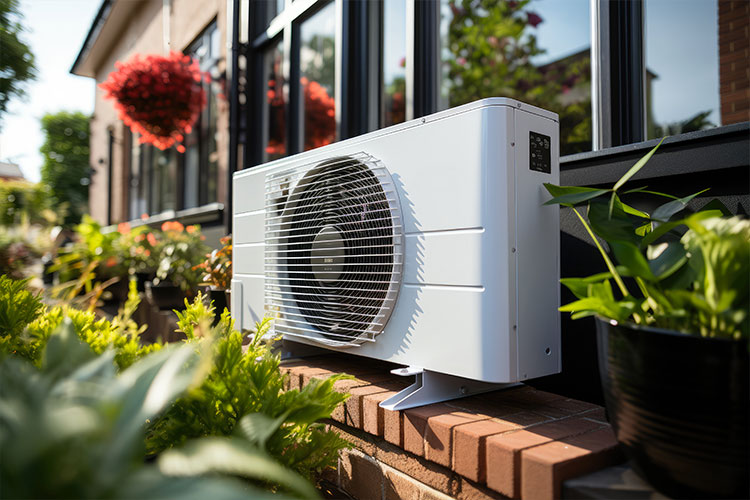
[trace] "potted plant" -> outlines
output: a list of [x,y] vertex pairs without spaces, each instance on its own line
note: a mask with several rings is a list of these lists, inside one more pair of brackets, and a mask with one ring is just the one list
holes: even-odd
[[[659,490],[676,497],[746,497],[748,490],[749,451],[748,428],[750,304],[750,220],[729,216],[727,209],[715,200],[696,213],[686,213],[687,203],[700,193],[680,198],[639,188],[623,192],[622,186],[648,162],[658,145],[628,171],[611,189],[545,185],[553,198],[546,204],[558,204],[573,209],[600,252],[609,271],[584,278],[565,278],[560,280],[578,299],[559,310],[571,312],[573,319],[596,315],[599,368],[608,414],[618,440],[635,468]],[[621,198],[635,192],[667,200],[649,214],[624,203]],[[585,204],[586,217],[577,209]],[[600,240],[606,242],[610,252],[606,252]]]
[[200,272],[194,268],[202,259],[208,249],[203,241],[205,237],[201,235],[199,226],[193,225],[185,227],[180,222],[170,221],[162,224],[161,233],[156,240],[155,250],[157,257],[157,266],[154,279],[147,287],[147,292],[152,300],[159,308],[168,310],[183,307],[185,298],[191,298],[196,294],[200,280]]
[[207,254],[205,260],[193,268],[202,272],[201,285],[208,286],[209,298],[216,308],[219,313],[215,319],[215,322],[226,307],[228,309],[231,303],[230,297],[231,291],[232,265],[232,235],[224,236],[220,241],[222,247],[214,250]]
[[123,253],[127,255],[129,267],[128,272],[130,276],[135,277],[137,284],[137,290],[141,292],[145,291],[145,284],[154,278],[158,262],[157,260],[158,254],[157,246],[158,244],[156,232],[152,230],[149,226],[143,225],[133,228],[126,222],[118,224],[118,231],[121,235],[118,241],[118,245],[123,249]]

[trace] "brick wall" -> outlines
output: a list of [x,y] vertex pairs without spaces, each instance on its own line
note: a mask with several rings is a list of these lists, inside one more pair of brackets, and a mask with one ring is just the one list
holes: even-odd
[[722,125],[726,125],[750,120],[750,0],[719,0],[718,4],[719,12],[719,57],[721,120]]
[[325,476],[358,500],[459,498],[464,499],[510,498],[543,499],[560,498],[563,480],[592,472],[622,461],[622,455],[601,407],[523,386],[402,411],[384,410],[379,404],[412,381],[390,375],[391,364],[338,354],[320,356],[284,363],[281,368],[289,375],[288,388],[299,388],[314,378],[321,378],[342,372],[354,375],[356,379],[337,381],[335,388],[352,396],[334,412],[328,425],[355,446],[342,454],[336,469]]

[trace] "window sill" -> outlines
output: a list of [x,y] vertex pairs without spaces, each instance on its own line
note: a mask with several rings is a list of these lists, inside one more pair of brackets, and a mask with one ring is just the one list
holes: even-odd
[[[185,225],[194,224],[213,224],[223,222],[224,204],[215,202],[201,206],[177,211],[171,210],[166,211],[150,216],[145,219],[134,219],[126,222],[132,227],[136,227],[144,225],[152,226],[156,227],[167,221],[177,221]],[[117,224],[113,224],[102,229],[102,232],[106,233],[117,230]]]

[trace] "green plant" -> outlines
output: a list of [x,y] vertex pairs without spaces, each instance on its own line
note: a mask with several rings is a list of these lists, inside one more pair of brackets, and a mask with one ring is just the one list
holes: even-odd
[[203,241],[205,239],[201,234],[199,226],[195,225],[184,227],[180,222],[172,221],[163,223],[156,247],[158,264],[154,284],[158,284],[163,281],[172,283],[178,286],[190,296],[194,295],[200,282],[200,272],[194,267],[202,261],[204,255],[208,252],[208,248]]
[[15,281],[0,275],[0,352],[4,355],[12,354],[24,358],[37,365],[41,364],[41,354],[52,334],[66,319],[70,320],[80,340],[84,341],[97,355],[109,350],[114,350],[114,359],[119,369],[125,369],[147,354],[160,349],[162,345],[158,343],[141,346],[139,337],[145,328],[136,324],[132,317],[139,304],[139,298],[135,282],[131,282],[128,299],[112,321],[97,317],[92,311],[83,311],[68,305],[61,305],[50,308],[42,304],[39,296],[34,294],[27,289],[27,281]]
[[331,416],[332,411],[349,396],[333,391],[333,384],[346,376],[340,375],[324,380],[314,380],[301,390],[284,390],[285,376],[279,371],[280,355],[274,352],[268,335],[270,320],[266,319],[258,325],[243,353],[243,334],[233,329],[233,322],[227,310],[223,313],[217,326],[211,327],[214,316],[213,305],[206,306],[200,293],[191,304],[186,301],[186,310],[178,313],[178,327],[187,337],[187,344],[198,344],[205,338],[213,339],[213,353],[215,365],[201,386],[179,399],[165,415],[151,427],[147,443],[149,451],[155,453],[194,437],[236,435],[253,445],[263,448],[283,464],[310,478],[328,467],[335,465],[338,453],[347,443],[317,421]]
[[118,375],[113,364],[113,350],[97,355],[77,338],[73,323],[67,319],[52,335],[43,352],[43,359],[39,369],[12,355],[0,361],[0,468],[0,495],[4,498],[185,498],[198,499],[271,498],[269,493],[230,477],[217,477],[217,473],[246,477],[261,485],[271,485],[304,498],[316,497],[315,491],[309,483],[274,461],[263,451],[232,439],[189,441],[184,448],[171,450],[152,463],[144,462],[144,428],[191,387],[200,383],[211,363],[209,344],[170,346],[144,357]]
[[232,275],[232,235],[221,238],[220,242],[223,246],[218,249],[214,249],[211,253],[207,254],[205,260],[193,268],[202,271],[201,284],[215,287],[224,290],[229,289]]
[[[560,281],[579,299],[559,309],[571,313],[574,319],[593,315],[704,336],[743,339],[750,338],[748,278],[750,274],[750,221],[738,217],[720,218],[729,211],[715,199],[696,213],[686,213],[687,203],[703,191],[681,198],[640,188],[622,192],[623,185],[645,165],[662,142],[637,162],[611,189],[544,185],[553,197],[547,203],[570,207],[582,223],[603,257],[609,271],[584,278],[565,278]],[[669,199],[649,214],[624,203],[619,196],[637,193]],[[587,205],[587,217],[582,216],[576,206]],[[612,259],[597,238],[604,240],[612,253]]]

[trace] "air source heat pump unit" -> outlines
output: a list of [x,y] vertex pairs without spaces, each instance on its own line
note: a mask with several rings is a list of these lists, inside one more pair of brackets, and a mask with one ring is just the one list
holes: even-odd
[[559,278],[559,215],[557,207],[546,206],[543,183],[559,181],[558,117],[553,113],[507,98],[489,98],[235,173],[234,180],[234,238],[232,308],[238,326],[248,330],[265,315],[273,316],[275,332],[294,345],[306,344],[406,365],[399,373],[417,375],[416,383],[382,404],[387,408],[400,409],[472,394],[560,371]]

